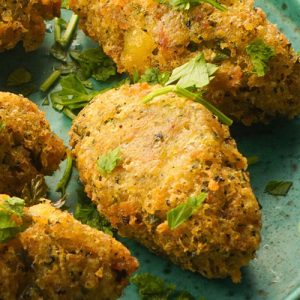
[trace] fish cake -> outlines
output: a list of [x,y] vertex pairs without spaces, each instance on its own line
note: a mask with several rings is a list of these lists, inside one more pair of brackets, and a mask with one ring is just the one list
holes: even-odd
[[48,122],[45,118],[45,114],[39,110],[36,104],[21,96],[12,93],[0,92],[0,193],[12,195],[20,196],[25,185],[38,175],[51,175],[54,171],[58,169],[60,162],[64,159],[66,150],[63,141],[55,134],[50,130],[50,126]]
[[[8,242],[0,244],[0,272],[3,284],[0,285],[0,299],[42,299],[101,299],[116,299],[121,295],[122,291],[128,283],[128,277],[138,268],[138,262],[130,253],[128,249],[109,235],[81,223],[74,219],[72,215],[54,208],[49,201],[25,209],[24,222],[27,228],[12,240]],[[0,203],[8,196],[1,195]]]
[[[80,177],[87,194],[121,235],[137,240],[154,252],[166,256],[172,261],[186,269],[197,272],[208,278],[218,278],[231,277],[234,282],[239,282],[241,278],[240,268],[248,263],[254,256],[260,242],[261,216],[259,205],[252,191],[247,170],[247,160],[238,152],[235,141],[230,137],[229,128],[222,124],[202,105],[171,93],[157,97],[148,104],[142,102],[142,98],[159,87],[144,83],[130,86],[126,85],[116,90],[112,90],[98,96],[87,106],[81,112],[74,122],[70,134],[70,140]],[[170,228],[167,221],[168,212],[203,192],[207,193],[207,198],[195,214],[174,230]],[[117,166],[110,172],[102,173],[98,161],[117,148],[120,156],[109,162]]]

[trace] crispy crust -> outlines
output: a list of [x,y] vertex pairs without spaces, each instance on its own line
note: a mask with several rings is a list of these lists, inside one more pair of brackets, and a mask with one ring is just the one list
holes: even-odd
[[[175,263],[186,269],[198,272],[209,278],[221,278],[230,276],[235,283],[240,281],[240,268],[248,263],[254,256],[260,242],[261,215],[258,204],[250,186],[248,174],[245,170],[247,166],[245,158],[239,153],[227,127],[222,125],[201,105],[172,94],[160,96],[147,105],[142,104],[141,98],[156,88],[143,83],[132,86],[125,86],[98,96],[80,114],[73,124],[70,134],[73,150],[80,176],[89,197],[97,204],[99,209],[118,230],[120,234],[137,240],[153,251],[167,256]],[[188,197],[198,194],[203,191],[208,192],[208,198],[196,214],[174,231],[167,226],[166,215],[169,210],[187,201]],[[100,174],[97,168],[97,158],[120,146],[122,162],[112,173],[104,176]]]
[[31,0],[27,1],[23,0],[18,0],[14,1],[10,0],[3,0],[0,4],[0,52],[14,48],[18,42],[22,41],[26,51],[32,51],[38,48],[44,38],[45,30],[44,19],[51,19],[56,16],[60,15],[61,0]]
[[[120,72],[128,71],[131,75],[136,70],[143,72],[150,67],[158,67],[162,70],[170,70],[184,63],[200,51],[204,53],[206,60],[212,62],[221,53],[229,56],[217,63],[220,67],[214,79],[209,86],[205,97],[219,107],[222,111],[247,125],[257,122],[267,122],[272,118],[280,116],[292,118],[300,113],[300,64],[299,57],[293,50],[290,43],[277,27],[269,22],[261,9],[254,8],[253,1],[225,0],[219,1],[228,7],[227,12],[222,12],[204,3],[187,12],[181,12],[160,4],[155,0],[136,0],[132,1],[114,0],[96,0],[92,1],[82,0],[71,0],[70,5],[81,18],[81,27],[89,36],[100,43],[103,47],[105,52],[112,57],[117,64]],[[260,39],[275,49],[277,55],[270,60],[268,73],[263,77],[258,77],[252,72],[253,66],[250,58],[246,51],[247,46],[256,39]]]
[[0,287],[0,299],[17,299],[22,296],[22,299],[104,299],[117,299],[128,282],[128,277],[138,268],[138,262],[123,245],[110,236],[88,226],[82,224],[73,218],[69,213],[60,211],[52,206],[49,201],[26,209],[26,218],[30,218],[30,226],[10,243],[0,244],[0,271],[2,283]]
[[39,111],[38,107],[29,100],[20,96],[10,93],[0,92],[0,122],[5,125],[0,131],[0,193],[4,193],[12,195],[20,195],[25,184],[29,182],[38,174],[46,175],[50,175],[58,168],[59,164],[65,155],[65,147],[62,140],[52,132],[43,112]]

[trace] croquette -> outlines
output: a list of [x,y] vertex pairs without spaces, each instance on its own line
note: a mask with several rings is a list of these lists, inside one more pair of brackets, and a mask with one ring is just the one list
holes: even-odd
[[[227,10],[221,11],[207,3],[201,3],[188,10],[179,10],[155,0],[135,0],[131,1],[115,0],[70,0],[70,7],[81,16],[81,28],[93,39],[101,44],[105,52],[116,62],[119,72],[128,71],[132,76],[137,70],[141,75],[148,68],[158,68],[162,71],[170,71],[188,61],[199,53],[203,53],[207,62],[216,64],[219,68],[214,78],[204,90],[205,98],[210,101],[226,114],[247,125],[258,122],[267,122],[276,117],[292,118],[298,115],[300,111],[300,59],[298,54],[292,49],[291,44],[278,28],[267,20],[265,13],[260,8],[254,8],[254,0],[223,0],[219,1]],[[247,50],[249,45],[261,42],[275,52],[267,63],[265,77],[253,72],[255,65]]]
[[[260,242],[261,216],[259,205],[252,191],[247,170],[247,160],[238,152],[235,141],[231,137],[227,126],[223,125],[202,105],[171,93],[157,97],[147,104],[143,103],[142,98],[161,86],[149,86],[146,82],[132,86],[126,85],[116,90],[111,90],[98,96],[87,106],[81,112],[73,124],[70,134],[70,140],[79,173],[87,194],[116,229],[120,235],[135,239],[156,253],[166,256],[172,261],[186,269],[197,272],[208,278],[218,278],[231,277],[234,282],[239,282],[241,278],[240,268],[248,263],[254,256]],[[188,198],[196,196],[203,192],[208,194],[202,206],[187,220],[175,229],[171,229],[167,221],[167,214],[173,209],[187,202]],[[119,154],[117,158],[112,155],[112,161],[107,158],[109,167],[104,173],[99,163],[112,151]]]
[[25,185],[38,175],[50,175],[58,168],[61,161],[65,156],[65,147],[62,140],[52,132],[43,112],[40,111],[37,106],[29,100],[21,96],[10,93],[0,92],[0,193],[12,195],[20,196]]
[[[49,201],[25,209],[24,222],[27,223],[25,231],[21,232],[13,239],[8,242],[0,244],[0,272],[1,276],[0,299],[10,300],[19,299],[67,299],[80,299],[103,300],[117,299],[121,294],[123,289],[128,283],[128,277],[138,268],[138,262],[123,245],[110,236],[81,223],[73,218],[69,213],[60,211],[52,206]],[[2,195],[0,199],[3,201],[7,196]]]
[[0,0],[0,52],[14,48],[21,40],[26,51],[32,51],[38,48],[44,39],[45,31],[45,25],[44,20],[53,18],[60,15],[61,0]]

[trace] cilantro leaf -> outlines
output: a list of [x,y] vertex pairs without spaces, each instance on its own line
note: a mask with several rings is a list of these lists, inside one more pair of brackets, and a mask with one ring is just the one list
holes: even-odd
[[17,69],[10,73],[7,79],[6,85],[9,87],[15,87],[20,86],[24,84],[29,83],[32,81],[32,75],[27,69],[20,67],[22,68],[17,68]]
[[193,7],[198,5],[201,3],[206,3],[210,4],[217,9],[221,11],[226,11],[226,8],[219,3],[215,0],[156,0],[160,3],[164,4],[168,4],[173,7],[180,10],[188,10]]
[[254,40],[246,49],[247,54],[250,56],[253,66],[253,71],[258,77],[262,77],[265,76],[268,68],[268,64],[271,58],[275,56],[276,55],[275,48],[271,47],[266,44],[261,40]]
[[23,189],[22,192],[22,197],[29,206],[34,205],[38,203],[39,203],[40,199],[47,197],[48,187],[46,183],[43,175],[37,175],[36,177],[31,180],[30,184],[26,184]]
[[102,231],[107,234],[112,235],[113,235],[112,227],[111,226],[104,216],[99,213],[95,205],[90,201],[88,202],[83,200],[82,201],[80,197],[79,200],[75,209],[74,217],[78,220],[85,224]]
[[24,205],[24,200],[16,197],[8,197],[0,201],[0,244],[14,238],[15,235],[22,230],[22,220]]
[[131,277],[130,281],[138,287],[139,293],[140,296],[142,300],[151,300],[155,299],[160,300],[167,300],[172,293],[173,293],[175,289],[175,285],[171,284],[168,284],[163,280],[158,277],[153,275],[149,273],[140,273],[142,274],[137,274]]
[[141,77],[139,81],[140,82],[147,82],[150,84],[158,84],[165,85],[167,81],[168,81],[170,76],[169,72],[159,72],[161,71],[157,68],[150,68],[145,71],[145,72]]
[[265,193],[268,193],[275,196],[286,196],[293,184],[293,182],[287,181],[270,181],[265,188]]
[[175,229],[181,225],[183,223],[197,211],[207,197],[207,193],[202,193],[198,196],[190,197],[187,202],[179,205],[175,208],[171,210],[167,213],[167,217],[168,225],[170,229]]
[[100,173],[103,175],[111,173],[119,164],[121,160],[120,153],[121,151],[119,147],[115,149],[100,157],[97,162],[97,166]]
[[165,85],[173,84],[171,83],[177,82],[177,85],[183,88],[188,88],[192,87],[201,88],[209,84],[209,82],[213,79],[213,75],[218,69],[217,65],[211,64],[206,62],[203,54],[201,53],[195,57],[185,64],[179,67],[174,69],[170,78]]

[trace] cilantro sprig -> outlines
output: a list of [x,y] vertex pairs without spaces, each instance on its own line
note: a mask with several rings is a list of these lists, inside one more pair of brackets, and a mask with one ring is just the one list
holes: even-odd
[[[144,103],[147,103],[159,96],[172,92],[184,97],[192,100],[197,102],[201,104],[213,113],[223,123],[229,126],[234,122],[224,114],[213,105],[207,101],[202,98],[201,88],[209,84],[209,83],[213,78],[214,73],[218,70],[218,66],[206,62],[202,53],[200,53],[195,57],[185,64],[173,70],[172,74],[170,78],[167,82],[165,87],[155,90],[147,95],[143,100]],[[169,85],[172,83],[176,83],[176,85]],[[196,92],[192,92],[191,90],[196,90]]]
[[250,43],[246,49],[247,54],[250,56],[253,66],[253,71],[258,77],[262,77],[266,75],[268,68],[268,64],[271,58],[275,56],[276,54],[275,50],[274,48],[267,45],[264,41],[260,40],[256,40],[251,43],[251,45]]
[[110,151],[102,156],[97,160],[97,165],[99,172],[103,175],[109,174],[110,173],[118,166],[121,161],[121,155],[120,157],[121,150],[119,147],[115,149],[111,151]]
[[23,211],[25,203],[22,199],[15,197],[8,197],[0,201],[0,243],[5,242],[15,237],[16,234],[22,231],[22,224],[23,226],[22,218],[24,211]]
[[276,196],[286,196],[293,184],[293,182],[289,181],[279,181],[273,180],[268,183],[265,188],[265,193],[267,193]]
[[191,197],[186,201],[188,202],[179,205],[175,208],[171,210],[167,213],[167,217],[168,225],[172,230],[177,228],[187,220],[194,214],[197,212],[197,211],[201,206],[207,197],[207,193],[201,193],[200,195]]

